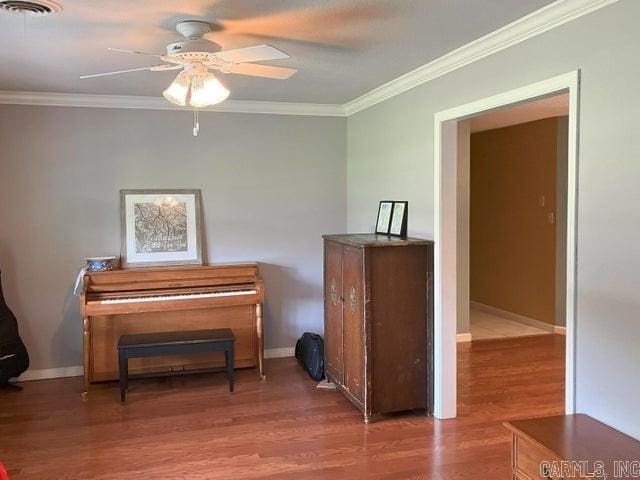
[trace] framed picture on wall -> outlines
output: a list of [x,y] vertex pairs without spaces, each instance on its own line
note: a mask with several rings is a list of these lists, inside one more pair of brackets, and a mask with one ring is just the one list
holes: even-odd
[[142,190],[120,190],[121,237],[121,263],[123,268],[130,267],[177,265],[202,265],[202,233],[201,210],[201,190],[155,190],[146,189]]
[[380,201],[379,206],[376,227],[375,233],[380,234],[388,234],[391,221],[391,217],[393,208],[393,201]]
[[389,235],[405,237],[407,233],[408,207],[408,201],[394,201],[393,206],[389,231]]

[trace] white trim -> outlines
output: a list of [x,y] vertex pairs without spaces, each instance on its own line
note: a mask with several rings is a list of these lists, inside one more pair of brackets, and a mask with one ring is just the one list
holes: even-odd
[[515,313],[492,306],[473,301],[470,302],[470,307],[477,310],[497,316],[501,317],[544,330],[554,334],[555,325],[551,324]]
[[82,365],[76,366],[46,369],[29,369],[18,378],[19,381],[26,381],[48,379],[83,376],[84,369]]
[[[29,369],[18,378],[19,381],[25,381],[60,378],[82,376],[84,372],[83,365],[76,366],[46,369]],[[292,348],[285,348],[265,349],[265,358],[280,358],[293,357],[295,354],[295,348],[291,347]]]
[[295,350],[294,346],[289,348],[281,348],[269,349],[265,350],[265,358],[280,358],[295,357]]
[[566,335],[566,327],[558,326],[554,326],[554,333],[557,334],[562,335]]
[[472,341],[472,337],[471,333],[461,333],[456,335],[456,342],[459,343],[463,343],[470,342]]
[[[455,256],[442,256],[443,249],[457,250],[455,226],[451,232],[451,223],[456,221],[443,214],[445,210],[450,211],[456,200],[443,194],[452,195],[450,184],[456,182],[451,177],[451,169],[445,160],[451,161],[452,151],[455,155],[455,141],[458,121],[485,112],[568,90],[570,99],[569,110],[567,215],[567,239],[566,344],[565,393],[565,410],[567,414],[575,413],[575,396],[576,378],[575,374],[576,312],[577,190],[580,71],[576,70],[565,74],[434,114],[434,228],[435,250],[434,267],[435,275],[434,318],[434,415],[438,418],[451,418],[456,416],[456,339],[455,335],[456,315],[455,296],[457,268]],[[447,167],[447,175],[443,174],[443,167]]]
[[503,27],[458,48],[355,99],[344,105],[347,117],[351,115],[427,82],[541,34],[604,7],[614,3],[619,0],[558,0]]
[[[0,91],[0,104],[11,104],[45,106],[141,109],[182,111],[190,109],[186,107],[178,107],[160,97],[78,94],[16,91]],[[286,115],[313,116],[344,117],[345,111],[343,105],[277,102],[229,100],[217,105],[204,108],[200,111],[234,113],[271,114]]]

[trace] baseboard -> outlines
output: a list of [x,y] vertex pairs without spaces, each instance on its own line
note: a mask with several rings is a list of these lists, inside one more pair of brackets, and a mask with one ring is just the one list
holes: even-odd
[[557,327],[554,325],[511,312],[488,305],[473,301],[470,302],[470,307],[477,310],[494,315],[499,316],[531,326],[554,333],[559,333],[555,329],[564,327]]
[[283,348],[269,349],[265,350],[265,358],[278,358],[295,357],[295,350],[294,346],[289,348]]
[[[20,381],[27,381],[49,379],[72,377],[82,376],[84,372],[83,366],[75,366],[47,369],[29,369],[16,380]],[[265,358],[278,358],[293,357],[295,352],[295,348],[283,348],[269,349],[265,350]]]
[[562,335],[566,335],[566,327],[558,326],[554,326],[554,333],[557,334]]
[[471,342],[472,341],[472,337],[471,333],[462,333],[456,335],[456,339],[457,343],[467,342]]
[[29,369],[18,378],[19,381],[26,381],[48,379],[71,377],[82,376],[84,372],[83,366],[72,366],[68,367],[64,367],[48,369]]

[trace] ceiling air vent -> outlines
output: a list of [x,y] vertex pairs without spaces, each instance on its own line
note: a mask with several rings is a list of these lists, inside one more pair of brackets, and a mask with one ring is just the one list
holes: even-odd
[[2,0],[0,3],[0,11],[6,12],[19,15],[44,16],[62,12],[62,7],[54,1],[48,0]]

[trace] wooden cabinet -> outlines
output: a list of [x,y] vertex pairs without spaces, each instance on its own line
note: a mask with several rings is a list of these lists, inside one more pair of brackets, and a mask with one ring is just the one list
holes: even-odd
[[325,369],[338,384],[344,384],[343,367],[343,336],[342,323],[343,319],[342,304],[342,245],[328,241],[325,245],[325,316],[324,338],[325,342]]
[[415,409],[424,409],[431,414],[432,404],[433,362],[433,293],[433,241],[395,238],[384,235],[358,234],[354,235],[324,235],[325,343],[325,366],[328,379],[363,412],[365,421],[378,414]]
[[631,473],[637,471],[640,459],[640,442],[584,414],[574,414],[513,421],[503,424],[512,432],[512,480],[542,480],[628,478],[634,477],[621,472]]

